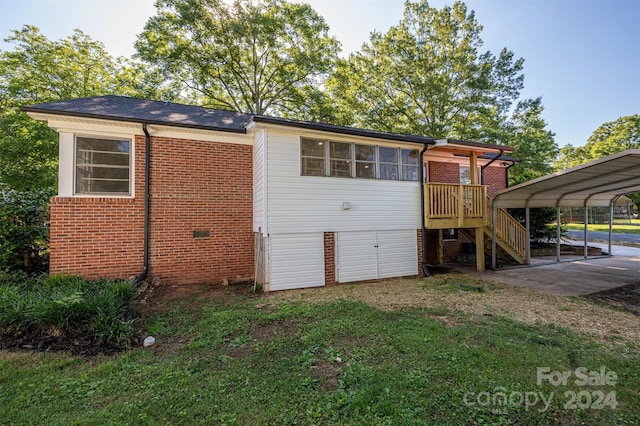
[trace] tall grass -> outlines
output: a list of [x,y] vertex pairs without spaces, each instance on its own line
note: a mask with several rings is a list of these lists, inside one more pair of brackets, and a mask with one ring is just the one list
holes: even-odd
[[95,344],[126,346],[130,344],[132,339],[132,320],[126,318],[137,293],[135,285],[130,281],[101,279],[92,281],[88,281],[76,276],[68,276],[62,275],[31,277],[21,273],[0,273],[0,332],[18,336],[27,334],[40,333],[50,336],[88,340]]

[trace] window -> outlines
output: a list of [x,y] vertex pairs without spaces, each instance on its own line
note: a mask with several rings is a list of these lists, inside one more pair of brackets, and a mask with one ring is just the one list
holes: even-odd
[[418,150],[341,142],[337,142],[314,139],[301,139],[301,176],[325,176],[372,179],[419,181],[420,171],[421,164]]
[[[472,181],[471,177],[471,171],[469,166],[460,166],[460,183],[463,184],[469,185]],[[479,175],[478,171],[477,170],[476,173],[476,179]],[[475,181],[479,182],[479,178]]]
[[376,179],[376,147],[369,145],[355,145],[356,174],[356,178],[361,178]]
[[325,176],[325,143],[321,140],[302,140],[301,147],[302,175],[319,176]]
[[351,168],[352,163],[351,147],[351,143],[330,142],[330,176],[341,177],[352,177]]
[[105,194],[130,195],[131,145],[131,140],[120,140],[84,137],[77,137],[75,145],[75,194]]
[[418,157],[419,155],[418,150],[401,149],[402,180],[415,181],[419,180],[419,164]]
[[380,147],[379,148],[380,168],[380,179],[393,180],[399,180],[398,157],[398,148]]

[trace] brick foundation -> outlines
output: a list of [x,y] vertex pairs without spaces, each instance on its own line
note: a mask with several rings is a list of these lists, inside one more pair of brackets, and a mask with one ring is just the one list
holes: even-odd
[[329,286],[339,284],[336,280],[335,271],[335,232],[324,232],[324,259],[325,281],[325,285]]

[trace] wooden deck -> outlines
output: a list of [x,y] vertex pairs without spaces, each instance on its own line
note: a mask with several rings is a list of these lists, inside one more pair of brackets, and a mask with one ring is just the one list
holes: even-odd
[[425,188],[425,228],[430,229],[473,228],[483,228],[487,223],[487,195],[486,186],[480,185],[447,184],[437,183],[426,183]]

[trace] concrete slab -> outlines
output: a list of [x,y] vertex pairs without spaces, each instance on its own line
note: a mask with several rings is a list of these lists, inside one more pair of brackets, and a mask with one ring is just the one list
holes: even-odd
[[[549,262],[541,262],[540,259],[533,265],[477,273],[473,274],[483,279],[517,286],[526,287],[553,294],[567,296],[574,296],[588,294],[640,282],[640,255],[634,256],[618,256],[594,258],[555,262],[554,258],[546,258]],[[614,254],[619,245],[612,250]],[[640,249],[634,249],[639,253]]]

